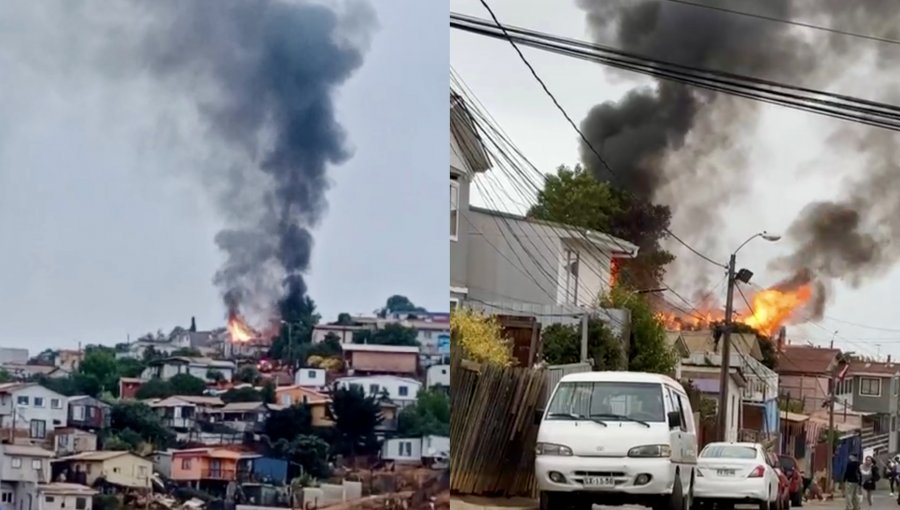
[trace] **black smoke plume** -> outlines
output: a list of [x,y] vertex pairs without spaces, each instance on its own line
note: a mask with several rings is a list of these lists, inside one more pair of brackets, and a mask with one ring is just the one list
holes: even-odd
[[[309,267],[313,242],[311,228],[318,223],[326,206],[325,193],[329,184],[327,170],[349,158],[345,133],[335,116],[334,93],[362,64],[366,36],[375,21],[367,5],[338,3],[328,6],[305,1],[253,0],[167,0],[150,2],[146,7],[158,30],[148,30],[141,46],[147,69],[173,86],[188,87],[199,77],[215,84],[215,93],[196,97],[198,109],[210,135],[244,153],[237,179],[222,171],[225,186],[223,206],[234,220],[214,239],[227,258],[213,280],[222,290],[229,312],[243,314],[260,328],[278,317],[278,303],[305,295],[307,289],[303,276]],[[241,197],[248,182],[260,183],[257,194]]]
[[[740,164],[751,141],[745,139],[761,104],[672,82],[653,80],[651,85],[638,86],[619,100],[600,103],[591,110],[580,126],[592,145],[604,156],[616,174],[609,173],[586,144],[581,147],[582,161],[601,179],[627,189],[639,197],[667,204],[673,209],[673,224],[689,239],[702,245],[709,238],[710,224],[726,204],[741,191],[740,181],[751,178]],[[576,0],[586,14],[592,37],[599,43],[664,61],[825,89],[860,56],[873,56],[883,72],[898,61],[896,45],[875,45],[839,35],[800,29],[796,26],[658,0]],[[822,315],[826,290],[835,279],[855,285],[886,270],[900,258],[896,240],[900,232],[900,171],[896,149],[899,140],[895,133],[845,123],[837,127],[839,142],[824,141],[830,151],[840,147],[868,155],[838,199],[808,205],[785,233],[795,252],[772,263],[772,267],[789,275],[783,284],[815,284],[814,315]],[[796,19],[876,36],[897,38],[900,32],[895,5],[882,0],[866,0],[850,4],[840,1],[767,0],[754,2],[708,2],[717,6],[788,20]],[[870,96],[875,85],[864,90]]]

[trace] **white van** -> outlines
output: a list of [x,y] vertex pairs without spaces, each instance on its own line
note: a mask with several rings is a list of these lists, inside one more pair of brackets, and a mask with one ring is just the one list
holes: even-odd
[[613,505],[637,504],[660,510],[687,510],[691,509],[697,454],[697,441],[692,409],[686,393],[680,383],[664,375],[632,372],[586,372],[564,376],[557,385],[542,417],[536,447],[535,473],[540,495],[540,510],[567,508],[590,509],[592,504]]

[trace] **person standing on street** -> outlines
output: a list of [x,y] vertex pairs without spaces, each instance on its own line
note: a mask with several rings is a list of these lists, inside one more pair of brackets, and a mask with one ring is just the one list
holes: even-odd
[[862,491],[869,506],[872,506],[872,494],[875,489],[879,477],[878,468],[873,457],[867,455],[860,469]]
[[845,506],[846,510],[859,510],[860,506],[860,496],[861,490],[860,486],[861,480],[861,470],[858,458],[855,454],[850,454],[848,462],[844,474],[843,479],[845,487]]
[[886,472],[885,476],[888,478],[890,487],[890,496],[894,497],[895,491],[897,468],[896,457],[889,460],[886,467]]

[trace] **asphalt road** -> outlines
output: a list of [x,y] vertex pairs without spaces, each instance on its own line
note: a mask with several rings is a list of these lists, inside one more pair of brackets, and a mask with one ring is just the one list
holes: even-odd
[[[887,490],[877,490],[873,495],[873,503],[870,507],[865,501],[861,501],[860,506],[860,510],[900,510],[900,506],[897,502],[897,495],[891,496]],[[806,502],[799,510],[845,510],[846,506],[845,498],[835,499],[836,500],[822,502],[818,501],[814,502]],[[594,505],[593,510],[647,510],[646,507],[638,506],[620,506],[618,507]],[[735,510],[755,510],[755,505],[738,505]]]

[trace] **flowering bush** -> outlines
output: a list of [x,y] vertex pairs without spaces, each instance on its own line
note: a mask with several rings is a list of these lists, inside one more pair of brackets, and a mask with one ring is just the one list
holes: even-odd
[[501,325],[494,317],[487,316],[471,309],[457,308],[451,313],[451,331],[454,345],[463,349],[467,358],[473,361],[503,366],[512,366],[515,362],[512,353],[512,342],[504,337]]

